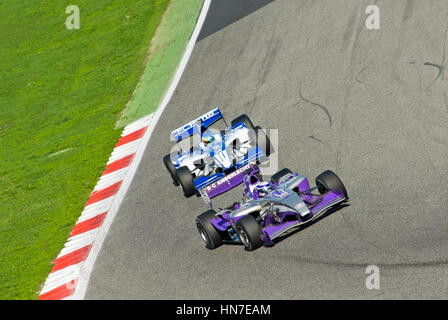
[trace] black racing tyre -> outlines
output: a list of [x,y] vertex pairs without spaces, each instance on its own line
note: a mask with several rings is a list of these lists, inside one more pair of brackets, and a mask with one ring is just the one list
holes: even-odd
[[276,173],[271,177],[271,181],[277,183],[277,184],[279,183],[280,179],[288,174],[292,173],[291,169],[285,168]]
[[213,210],[209,210],[199,215],[196,219],[196,225],[199,233],[202,239],[206,243],[206,247],[210,249],[215,249],[223,244],[223,240],[221,236],[219,231],[211,224],[211,220],[215,217],[216,212]]
[[264,243],[262,239],[261,229],[256,220],[252,215],[248,215],[239,219],[236,223],[236,231],[244,246],[247,251],[252,251],[262,246]]
[[340,178],[332,171],[330,170],[326,170],[318,176],[316,177],[315,182],[316,180],[316,185],[320,193],[323,194],[329,191],[329,190],[342,191],[346,199],[348,199],[348,194],[346,189]]
[[196,193],[195,186],[194,188],[193,176],[187,167],[184,166],[177,169],[177,176],[185,197],[190,197]]
[[176,172],[176,169],[171,161],[171,157],[177,155],[174,153],[170,154],[168,154],[163,157],[163,160],[164,164],[171,176],[173,181],[173,184],[177,186],[179,185],[179,183]]
[[275,151],[270,140],[260,126],[256,126],[255,128],[256,138],[256,145],[262,148],[267,156],[270,156],[271,153]]
[[249,130],[250,129],[254,130],[255,129],[253,124],[249,117],[245,114],[243,114],[231,121],[231,124],[232,126],[240,122],[243,122]]

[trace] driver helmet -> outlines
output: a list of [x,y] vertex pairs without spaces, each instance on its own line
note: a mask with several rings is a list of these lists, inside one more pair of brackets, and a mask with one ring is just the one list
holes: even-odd
[[247,174],[244,178],[244,186],[245,184],[244,190],[244,194],[245,198],[252,198],[257,199],[259,198],[258,194],[257,187],[260,183],[262,183],[259,178],[256,174],[250,173],[251,174]]
[[256,190],[258,193],[259,197],[265,197],[271,190],[272,192],[272,187],[269,181],[262,181],[256,186]]
[[202,136],[202,144],[203,142],[204,146],[208,146],[209,144],[213,143],[215,139],[213,135],[209,134]]

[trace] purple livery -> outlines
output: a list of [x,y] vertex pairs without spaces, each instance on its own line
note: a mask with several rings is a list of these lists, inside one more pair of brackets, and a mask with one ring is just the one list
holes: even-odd
[[[252,166],[251,170],[244,177],[244,186],[243,199],[229,207],[221,209],[217,212],[211,209],[197,217],[196,222],[199,233],[209,249],[213,249],[227,242],[242,243],[247,251],[255,250],[263,245],[274,245],[274,240],[292,228],[301,226],[314,220],[328,209],[349,200],[345,186],[336,174],[328,169],[316,178],[316,187],[310,188],[308,179],[304,176],[285,168],[273,175],[270,181],[262,181],[260,177],[256,166]],[[210,185],[209,193],[201,193],[205,201],[211,206],[210,195],[214,196],[214,192],[221,193],[227,188],[226,182],[215,185]]]

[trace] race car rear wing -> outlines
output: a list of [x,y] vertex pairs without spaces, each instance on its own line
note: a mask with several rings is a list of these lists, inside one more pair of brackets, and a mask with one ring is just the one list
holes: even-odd
[[171,133],[175,140],[178,142],[185,138],[193,135],[195,133],[200,131],[198,130],[207,129],[211,125],[223,117],[223,116],[218,107],[212,110],[191,121],[188,123],[175,130]]

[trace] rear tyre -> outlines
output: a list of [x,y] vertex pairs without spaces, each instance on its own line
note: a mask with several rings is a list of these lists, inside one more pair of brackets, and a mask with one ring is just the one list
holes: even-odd
[[291,169],[285,168],[276,173],[271,177],[271,181],[277,184],[278,184],[281,178],[287,175],[292,173]]
[[348,194],[346,189],[340,178],[332,171],[330,170],[326,170],[317,177],[316,178],[316,185],[320,193],[323,194],[329,191],[330,190],[339,191],[337,192],[342,191],[346,199],[348,199]]
[[269,138],[268,137],[264,132],[260,126],[256,126],[255,128],[256,138],[256,145],[264,150],[266,156],[270,156],[271,153],[274,152],[274,149]]
[[250,129],[254,130],[254,126],[252,122],[249,117],[245,114],[243,114],[233,120],[231,122],[232,127],[236,124],[240,122],[243,122],[248,129]]
[[252,251],[262,246],[264,243],[262,239],[261,229],[256,220],[253,216],[248,215],[239,219],[236,223],[236,231],[244,246],[247,251]]
[[208,210],[200,215],[196,218],[196,225],[199,233],[202,239],[205,243],[207,248],[214,249],[222,245],[223,241],[219,231],[211,224],[211,220],[215,218],[216,211],[212,210]]
[[185,167],[180,167],[176,172],[178,180],[183,191],[185,197],[190,197],[196,193],[195,186],[194,188],[193,176],[188,168],[188,167],[183,166]]
[[172,178],[173,182],[174,185],[178,186],[179,184],[178,178],[176,173],[176,169],[171,161],[171,157],[174,156],[178,155],[174,153],[171,154],[168,154],[163,157],[163,161],[165,166],[170,174]]

